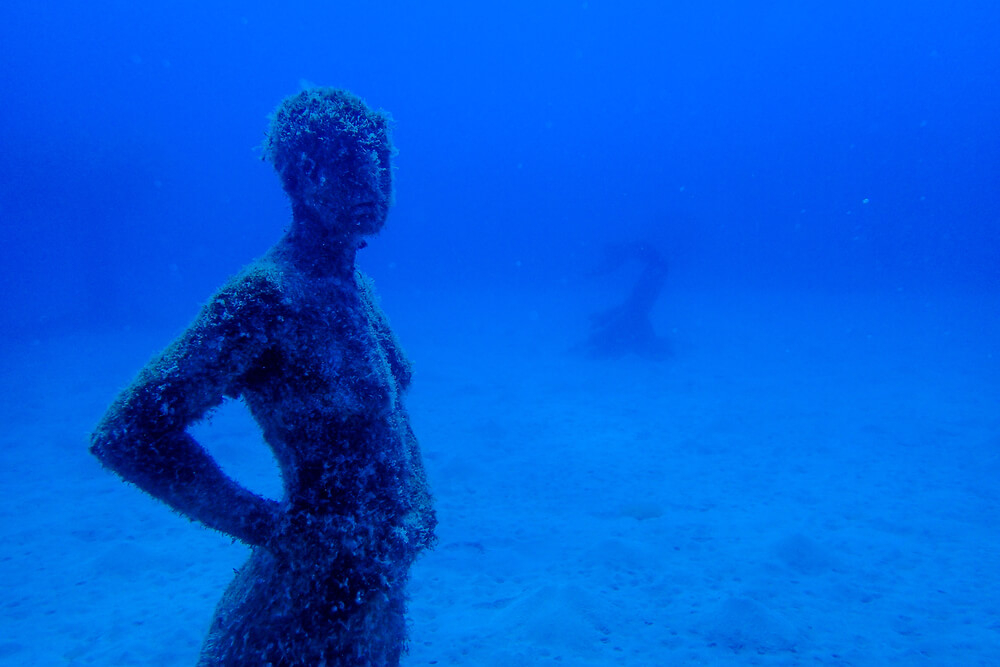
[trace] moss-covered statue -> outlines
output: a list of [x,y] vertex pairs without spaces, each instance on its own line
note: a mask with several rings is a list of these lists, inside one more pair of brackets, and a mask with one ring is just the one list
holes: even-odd
[[[367,280],[355,268],[356,250],[383,226],[392,198],[391,144],[387,117],[345,91],[313,88],[287,99],[275,112],[264,147],[292,203],[293,223],[278,243],[215,294],[192,325],[145,369],[114,403],[92,437],[92,452],[110,469],[185,515],[254,547],[252,553],[221,600],[202,650],[200,664],[251,667],[261,665],[381,666],[398,664],[405,640],[404,587],[415,554],[432,543],[435,521],[418,447],[401,400],[412,373]],[[231,480],[186,430],[227,397],[242,398],[259,425],[280,466],[285,492],[281,502],[260,497]]]

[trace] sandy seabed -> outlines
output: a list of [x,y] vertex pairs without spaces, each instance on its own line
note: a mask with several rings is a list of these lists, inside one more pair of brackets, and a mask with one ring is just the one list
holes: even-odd
[[[571,350],[586,328],[585,306],[558,295],[395,294],[385,305],[418,370],[408,404],[422,445],[439,512],[439,546],[417,562],[411,583],[409,667],[421,665],[1000,665],[1000,309],[997,297],[945,294],[823,295],[708,291],[666,294],[655,318],[675,348],[669,361],[587,360]],[[193,666],[213,607],[248,549],[183,519],[102,470],[86,451],[88,435],[112,397],[175,332],[91,331],[3,343],[0,503],[0,665]],[[232,403],[195,431],[237,479],[263,494],[280,495],[276,472],[258,432],[239,403]]]

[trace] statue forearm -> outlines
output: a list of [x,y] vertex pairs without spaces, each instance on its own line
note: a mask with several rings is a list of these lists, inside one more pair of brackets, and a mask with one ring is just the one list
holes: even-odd
[[188,433],[173,431],[154,437],[142,433],[130,438],[114,438],[106,431],[97,431],[90,450],[102,463],[125,479],[189,517],[251,545],[263,545],[275,531],[280,511],[279,503],[259,496],[241,486],[225,474],[207,452]]

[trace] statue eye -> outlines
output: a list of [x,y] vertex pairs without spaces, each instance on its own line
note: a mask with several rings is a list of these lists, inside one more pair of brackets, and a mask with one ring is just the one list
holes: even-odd
[[316,170],[317,166],[314,160],[305,153],[303,152],[300,156],[300,168],[302,173],[308,176],[313,176]]

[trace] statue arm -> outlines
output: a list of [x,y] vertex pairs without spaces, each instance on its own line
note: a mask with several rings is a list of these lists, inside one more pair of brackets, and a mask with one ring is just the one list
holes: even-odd
[[277,303],[245,280],[226,287],[209,302],[192,326],[159,356],[150,363],[112,405],[92,437],[91,451],[106,467],[188,517],[254,546],[263,544],[274,533],[280,511],[279,504],[250,492],[226,475],[210,455],[187,432],[187,428],[228,397],[240,395],[242,378],[267,347],[268,333],[275,323],[272,303]]

